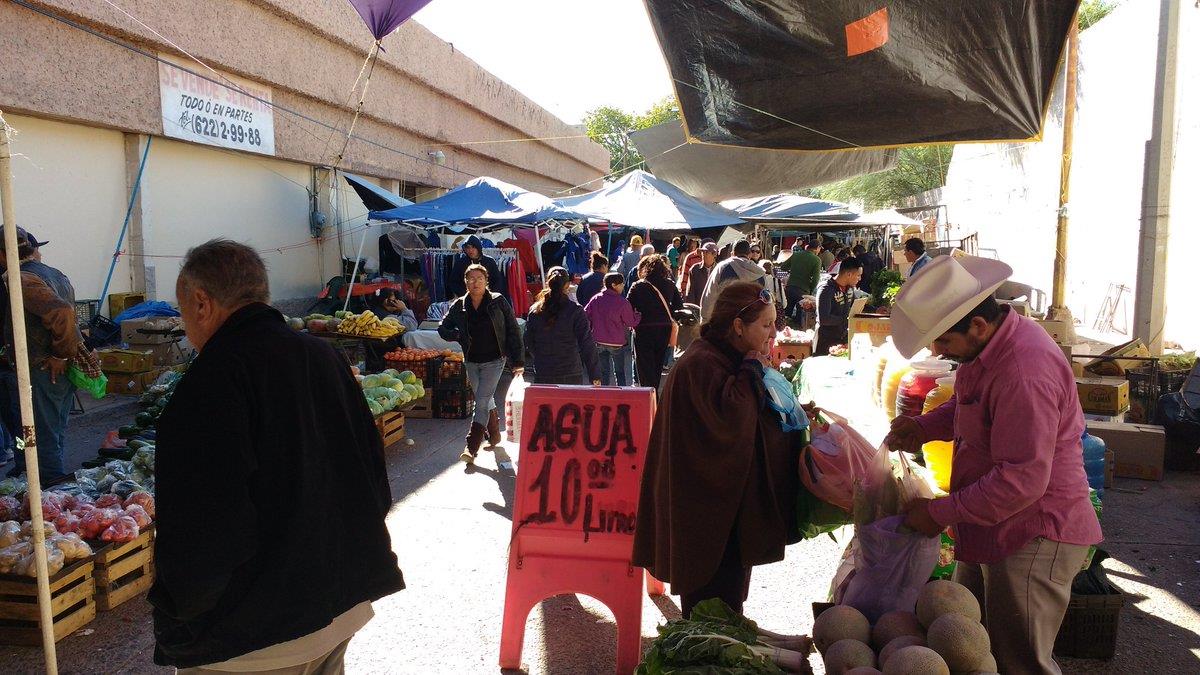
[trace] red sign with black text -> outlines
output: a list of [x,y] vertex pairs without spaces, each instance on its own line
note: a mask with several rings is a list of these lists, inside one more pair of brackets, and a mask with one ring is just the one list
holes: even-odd
[[527,612],[540,600],[562,593],[585,593],[607,604],[618,622],[618,672],[631,671],[639,656],[642,570],[632,566],[631,559],[642,471],[655,410],[655,397],[652,388],[533,386],[525,391],[501,650],[501,667],[518,668]]

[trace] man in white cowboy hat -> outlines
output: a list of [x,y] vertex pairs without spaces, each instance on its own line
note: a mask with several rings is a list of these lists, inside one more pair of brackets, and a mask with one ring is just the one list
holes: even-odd
[[950,496],[915,502],[904,524],[931,537],[953,527],[958,564],[954,579],[970,588],[979,599],[1000,673],[1060,673],[1051,652],[1070,597],[1072,581],[1082,565],[1089,545],[1101,542],[1102,533],[1089,498],[1081,445],[1084,422],[1073,373],[1061,350],[1036,322],[998,305],[992,294],[1013,272],[1007,264],[981,257],[933,258],[917,277],[910,278],[898,295],[892,311],[893,338],[899,351],[908,358],[927,345],[938,355],[962,363],[957,375],[955,396],[946,404],[918,418],[897,417],[887,438],[893,449],[912,451],[925,441],[955,441]]

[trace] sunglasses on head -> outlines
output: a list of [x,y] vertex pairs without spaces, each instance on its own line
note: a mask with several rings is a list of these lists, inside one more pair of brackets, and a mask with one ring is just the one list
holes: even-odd
[[736,315],[739,317],[752,307],[759,303],[769,306],[773,304],[773,297],[770,291],[764,288],[759,293],[755,301],[747,305],[740,310]]

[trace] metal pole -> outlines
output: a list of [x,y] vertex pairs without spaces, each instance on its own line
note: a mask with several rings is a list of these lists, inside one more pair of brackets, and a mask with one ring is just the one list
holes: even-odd
[[48,675],[57,675],[57,664],[42,510],[40,478],[32,400],[22,287],[20,281],[19,261],[11,169],[10,129],[0,111],[0,200],[2,208],[6,264],[9,271],[9,292],[14,351],[13,356],[17,371],[18,389],[28,486],[27,493],[30,505],[37,584],[37,593],[45,664]]
[[1146,146],[1138,262],[1134,309],[1134,336],[1141,339],[1153,354],[1162,353],[1166,308],[1165,295],[1169,229],[1176,133],[1177,61],[1180,26],[1180,6],[1183,0],[1162,0],[1161,5],[1154,106],[1151,137]]
[[360,244],[356,257],[349,286],[348,285],[346,300],[343,307],[343,311],[348,311],[348,306],[352,296],[353,288],[357,279],[357,273],[359,268],[359,264],[362,259],[362,252],[365,244],[365,240],[370,232],[370,226],[364,226],[363,234],[360,240]]
[[1065,302],[1068,242],[1070,173],[1072,165],[1073,137],[1076,102],[1078,63],[1078,23],[1073,21],[1068,37],[1068,49],[1065,67],[1066,75],[1064,99],[1063,133],[1060,176],[1060,185],[1055,256],[1053,266],[1052,302],[1047,314],[1048,319],[1064,322],[1063,344],[1075,344],[1074,319]]

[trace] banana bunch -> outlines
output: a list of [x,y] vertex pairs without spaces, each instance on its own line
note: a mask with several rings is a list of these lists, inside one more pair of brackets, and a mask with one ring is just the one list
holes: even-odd
[[393,317],[381,320],[372,311],[368,310],[361,314],[348,316],[342,319],[337,328],[337,332],[348,335],[381,338],[391,338],[404,330],[398,320]]

